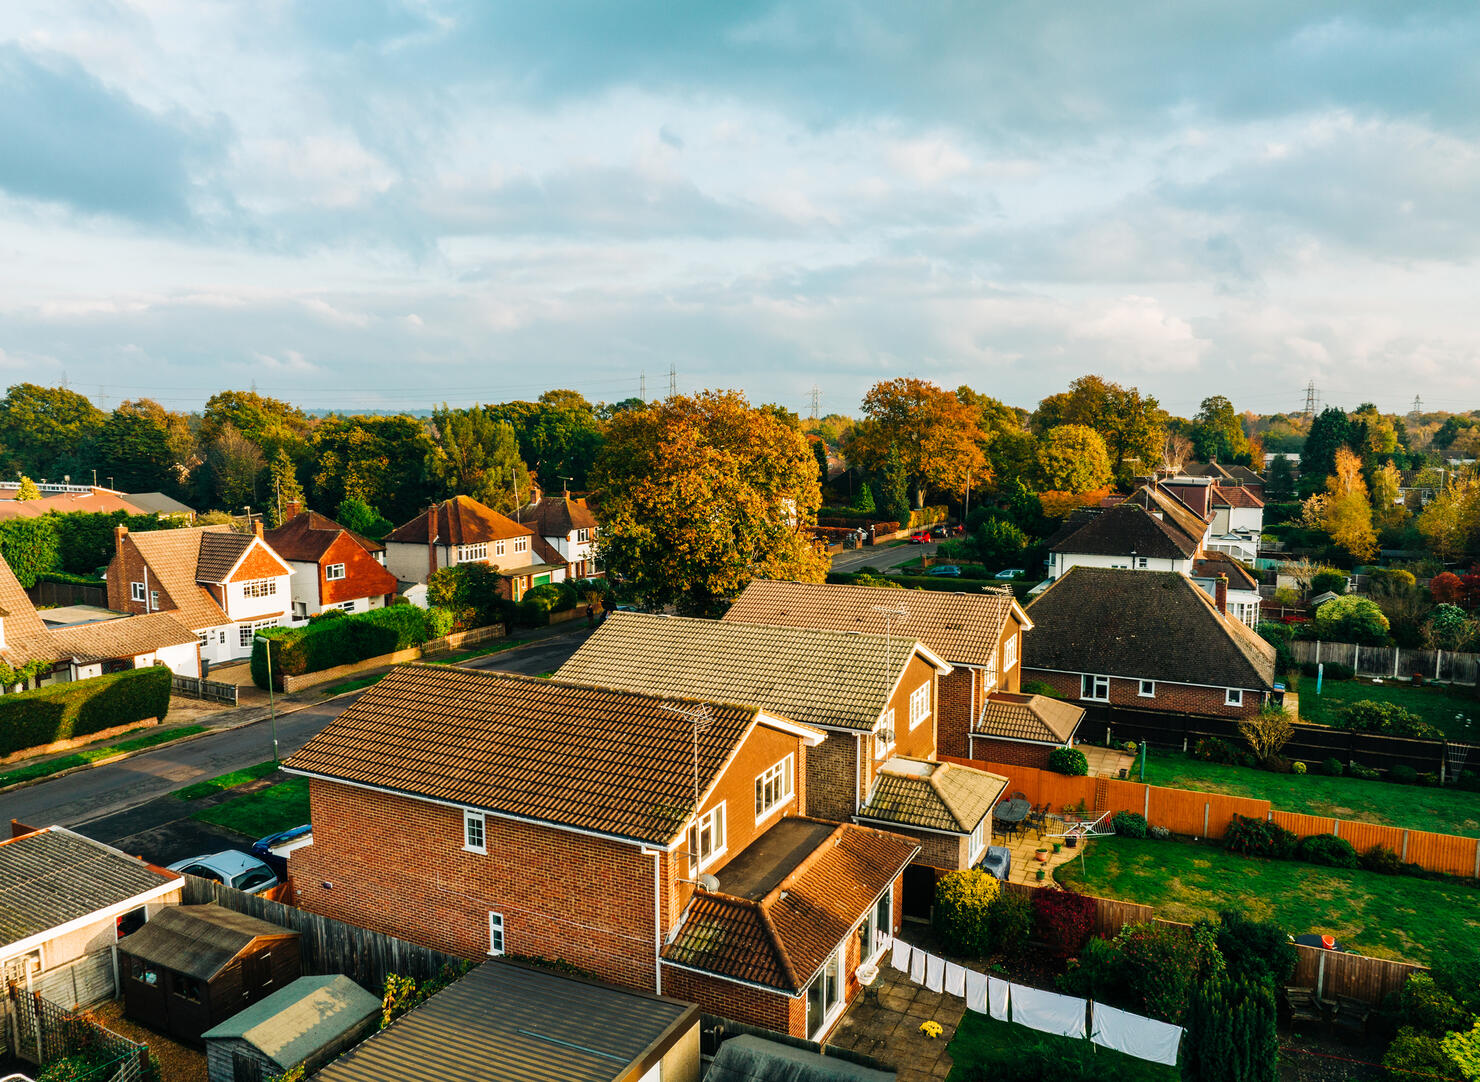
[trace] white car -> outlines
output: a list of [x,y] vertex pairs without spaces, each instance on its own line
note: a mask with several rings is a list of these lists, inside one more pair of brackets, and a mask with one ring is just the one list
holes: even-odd
[[999,580],[1015,579],[1023,576],[1025,573],[1024,569],[1005,569],[998,572],[994,577]]

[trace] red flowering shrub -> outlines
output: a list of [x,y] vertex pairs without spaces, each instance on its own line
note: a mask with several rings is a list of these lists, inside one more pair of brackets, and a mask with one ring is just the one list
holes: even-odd
[[1459,604],[1464,591],[1460,578],[1453,573],[1446,571],[1434,577],[1430,583],[1431,594],[1437,603]]
[[1037,890],[1033,896],[1036,935],[1053,951],[1061,957],[1077,955],[1089,938],[1093,928],[1096,906],[1093,898],[1070,891]]

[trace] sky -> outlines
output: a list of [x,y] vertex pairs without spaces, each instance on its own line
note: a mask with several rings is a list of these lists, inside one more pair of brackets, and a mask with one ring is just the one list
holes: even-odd
[[1213,393],[1260,413],[1299,409],[1313,380],[1323,404],[1459,410],[1480,407],[1480,107],[1480,7],[1472,3],[1128,2],[989,3],[493,2],[486,0],[143,0],[9,0],[0,6],[0,380],[68,384],[106,408],[142,395],[188,410],[219,389],[253,387],[311,408],[413,408],[533,397],[549,387],[572,387],[601,402],[710,387],[732,387],[796,410],[853,413],[873,382],[907,374],[1028,406],[1088,371],[1141,388],[1184,417]]

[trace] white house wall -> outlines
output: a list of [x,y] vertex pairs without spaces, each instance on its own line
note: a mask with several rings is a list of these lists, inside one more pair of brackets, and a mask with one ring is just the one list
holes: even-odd
[[268,580],[274,584],[273,592],[261,597],[247,597],[245,593],[246,582],[227,582],[225,611],[235,621],[279,615],[291,610],[291,577],[287,575],[273,576]]
[[1097,568],[1120,568],[1153,571],[1166,571],[1191,572],[1192,563],[1190,559],[1148,558],[1146,566],[1141,568],[1138,557],[1134,562],[1129,555],[1121,556],[1075,553],[1052,553],[1050,557],[1049,578],[1057,578],[1076,565]]

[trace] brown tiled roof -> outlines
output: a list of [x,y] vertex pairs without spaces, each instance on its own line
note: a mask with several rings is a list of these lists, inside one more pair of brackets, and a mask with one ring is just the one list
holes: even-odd
[[[694,701],[442,666],[410,665],[396,668],[286,762],[291,770],[664,845],[676,839],[693,807],[692,723],[670,708],[691,706]],[[700,788],[706,790],[757,719],[756,708],[713,703],[709,728],[700,735]]]
[[1259,508],[1264,506],[1264,501],[1250,489],[1245,487],[1212,485],[1211,502],[1212,506],[1228,506],[1232,508]]
[[171,646],[195,643],[198,637],[171,612],[157,612],[51,630],[47,634],[59,655],[76,658],[79,662],[91,662],[137,656]]
[[303,562],[316,563],[341,534],[346,534],[369,553],[383,551],[383,545],[347,529],[328,517],[313,511],[302,511],[276,529],[264,532],[264,541],[283,559]]
[[231,619],[198,583],[198,569],[203,539],[207,537],[223,537],[221,541],[211,541],[217,550],[223,552],[238,544],[224,535],[232,535],[249,542],[247,535],[237,534],[228,525],[218,525],[142,532],[132,532],[127,535],[147,564],[154,583],[176,607],[175,614],[188,628],[197,629],[229,623]]
[[986,735],[1064,745],[1071,739],[1085,713],[1082,707],[1047,696],[996,692],[989,695],[974,731]]
[[584,501],[563,496],[546,496],[536,502],[527,504],[516,512],[516,517],[519,522],[535,528],[539,535],[566,537],[574,530],[583,529],[596,530],[596,521]]
[[[468,496],[459,495],[436,505],[433,541],[442,545],[463,545],[533,535],[533,531]],[[386,535],[385,542],[424,544],[428,543],[428,524],[430,512],[424,512]]]
[[701,891],[694,894],[675,939],[661,952],[666,961],[790,992],[802,991],[850,931],[919,851],[915,842],[899,835],[850,824],[839,825],[796,869],[759,900]]
[[1081,565],[1071,568],[1031,604],[1029,611],[1037,626],[1036,634],[1025,637],[1023,667],[1222,687],[1273,690],[1275,650],[1239,621],[1220,615],[1203,590],[1181,573],[1094,568]]
[[60,513],[80,512],[99,513],[124,512],[137,515],[146,513],[143,509],[114,493],[102,491],[97,491],[90,493],[64,493],[27,501],[13,500],[0,500],[0,520],[15,518],[32,518],[55,512]]
[[896,757],[882,766],[867,801],[857,814],[859,818],[927,829],[968,834],[987,816],[1009,782],[1008,778],[973,768],[952,764]]
[[1138,503],[1127,501],[1097,515],[1079,529],[1051,545],[1052,552],[1122,556],[1134,553],[1138,556],[1161,559],[1185,559],[1196,553],[1200,539],[1191,537],[1171,523],[1157,517]]
[[1230,589],[1258,590],[1258,582],[1246,568],[1234,558],[1225,553],[1210,551],[1193,563],[1193,577],[1215,577],[1219,574],[1228,575]]
[[1010,593],[961,593],[938,591],[904,591],[883,587],[756,580],[746,587],[723,618],[725,623],[756,624],[878,634],[884,630],[884,617],[873,609],[877,606],[892,608],[903,605],[908,615],[893,620],[893,635],[918,641],[947,662],[971,665],[994,665],[997,644],[1016,603]]
[[[885,708],[897,680],[919,644],[899,633],[886,643],[885,636],[758,625],[614,611],[558,671],[559,678],[583,683],[746,704],[807,724],[870,731]],[[887,644],[889,660],[887,673],[883,663]]]
[[1159,485],[1146,485],[1134,491],[1126,501],[1137,503],[1153,512],[1160,512],[1163,518],[1199,543],[1208,530],[1208,519],[1190,507],[1182,500]]
[[1199,477],[1211,477],[1217,479],[1227,479],[1236,483],[1261,485],[1265,482],[1262,476],[1248,467],[1211,462],[1213,463],[1188,463],[1183,465],[1181,472],[1185,475]]
[[196,581],[203,583],[223,583],[254,540],[252,535],[230,531],[226,532],[210,532],[201,534],[196,570]]
[[47,634],[47,628],[9,566],[4,559],[0,557],[0,610],[4,610],[4,632],[8,654],[14,640]]

